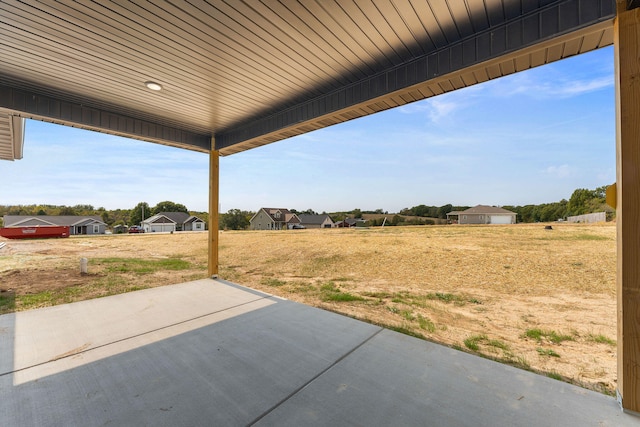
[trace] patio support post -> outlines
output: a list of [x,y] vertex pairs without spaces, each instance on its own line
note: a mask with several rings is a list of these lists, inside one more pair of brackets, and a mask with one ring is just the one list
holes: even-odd
[[623,410],[640,413],[640,8],[627,10],[627,0],[617,0],[617,16],[614,26],[614,47],[616,86],[616,171],[617,201],[616,205],[617,225],[617,316],[618,397]]
[[[219,152],[214,149],[210,151],[210,167],[209,174],[210,178],[209,187],[209,220],[208,243],[208,272],[210,277],[217,278],[218,274],[219,226]],[[212,137],[211,146],[215,148],[215,142]]]

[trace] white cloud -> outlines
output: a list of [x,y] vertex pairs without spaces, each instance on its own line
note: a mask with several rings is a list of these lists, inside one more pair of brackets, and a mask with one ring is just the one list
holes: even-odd
[[429,100],[428,103],[431,108],[428,112],[429,119],[434,123],[440,123],[444,120],[448,119],[453,112],[459,108],[459,104],[445,99],[434,98]]
[[428,112],[431,108],[427,101],[417,101],[419,102],[414,102],[398,107],[396,110],[404,114],[411,114]]
[[613,86],[614,82],[613,76],[607,76],[586,80],[582,80],[567,82],[564,85],[560,87],[559,94],[562,96],[571,96],[578,95],[595,91],[605,88]]
[[499,97],[509,97],[523,95],[536,99],[564,99],[590,93],[614,86],[614,78],[612,74],[585,76],[581,78],[561,72],[552,72],[546,68],[544,74],[536,69],[527,72],[522,72],[491,81],[486,83],[486,87],[492,95]]

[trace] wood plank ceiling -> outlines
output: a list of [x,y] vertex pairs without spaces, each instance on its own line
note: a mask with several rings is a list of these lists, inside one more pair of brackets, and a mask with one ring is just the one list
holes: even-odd
[[[527,69],[613,43],[614,0],[244,0],[92,1],[10,0],[0,2],[0,110],[17,117],[39,119],[201,151],[211,150],[211,138],[215,138],[215,148],[226,155]],[[162,85],[161,91],[151,91],[144,85],[148,80]]]

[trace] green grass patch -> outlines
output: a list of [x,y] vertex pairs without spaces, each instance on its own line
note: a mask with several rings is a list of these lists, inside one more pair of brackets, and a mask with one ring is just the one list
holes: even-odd
[[606,335],[599,334],[595,335],[593,334],[589,334],[586,338],[588,340],[596,343],[605,344],[612,346],[616,346],[616,341],[605,336]]
[[432,333],[435,332],[436,328],[435,324],[429,319],[424,317],[420,314],[417,316],[417,320],[420,328],[427,331]]
[[22,295],[17,298],[18,302],[22,309],[26,309],[47,306],[51,305],[52,297],[53,297],[52,292],[48,291],[38,293]]
[[297,281],[292,283],[291,284],[291,291],[297,293],[304,294],[308,294],[316,292],[316,287],[312,284],[307,282]]
[[153,259],[118,258],[101,258],[90,261],[104,265],[107,272],[121,273],[149,274],[157,271],[166,270],[176,271],[181,270],[185,270],[191,267],[191,264],[187,261],[177,258]]
[[554,371],[552,371],[547,373],[547,377],[560,381],[563,381],[563,377],[561,375]]
[[582,233],[584,234],[578,234],[574,236],[574,240],[585,241],[599,241],[610,240],[610,238],[608,237],[603,236],[594,234],[588,234]]
[[320,297],[323,301],[344,302],[364,301],[366,299],[358,295],[354,295],[350,293],[341,291],[333,282],[330,282],[325,284],[320,287]]
[[446,303],[453,303],[457,305],[463,305],[467,303],[482,304],[478,299],[454,294],[450,293],[443,293],[437,292],[435,293],[430,293],[426,295],[426,299],[431,300],[435,300],[440,301]]
[[544,237],[540,237],[535,240],[558,241],[606,241],[612,238],[596,234],[580,233],[582,234],[560,234],[548,235]]
[[479,352],[481,345],[485,347],[493,353],[499,352],[497,350],[502,350],[503,355],[510,358],[512,356],[509,350],[509,346],[504,342],[499,340],[493,339],[489,339],[486,334],[479,334],[468,337],[464,341],[464,345],[469,349],[475,352]]
[[283,281],[278,279],[270,278],[263,278],[261,282],[264,285],[274,287],[278,287],[282,286],[286,284],[287,283]]
[[560,334],[555,331],[551,330],[544,330],[537,328],[525,330],[524,336],[528,338],[533,339],[539,342],[547,340],[553,343],[558,344],[564,341],[573,341],[574,339],[573,335]]
[[[84,286],[72,286],[49,291],[45,291],[32,294],[18,295],[12,303],[13,307],[8,312],[17,310],[26,310],[63,304],[87,299],[87,295],[91,295],[92,298],[104,296],[105,293],[112,294],[117,294],[129,291],[129,289],[124,289],[120,287],[117,290],[110,292],[108,288],[101,289],[96,285]],[[1,306],[0,310],[3,310]]]
[[531,367],[529,362],[525,358],[521,356],[518,356],[514,358],[509,361],[515,366],[526,370],[530,370]]
[[457,305],[463,305],[467,303],[482,304],[482,302],[475,298],[448,293],[442,293],[440,292],[424,294],[413,294],[410,292],[405,291],[393,293],[379,291],[377,292],[366,292],[362,294],[364,297],[375,298],[381,300],[390,300],[390,302],[397,304],[401,304],[414,307],[421,307],[425,308],[431,306],[430,301],[440,301],[446,303],[453,303]]
[[15,311],[16,306],[15,297],[15,293],[12,291],[0,291],[0,314],[4,314],[9,313]]
[[402,310],[400,313],[400,315],[404,318],[409,321],[412,321],[416,319],[416,318],[412,311],[408,310]]
[[383,299],[387,299],[392,297],[392,294],[388,292],[366,292],[361,295],[368,297]]
[[326,301],[346,302],[357,301],[363,301],[364,299],[362,297],[348,293],[338,292],[339,293],[328,294],[323,296],[323,300]]
[[459,296],[454,294],[448,293],[429,293],[431,294],[427,294],[427,298],[433,300],[439,300],[447,303],[456,302],[461,302],[465,300]]
[[540,341],[544,335],[544,332],[540,329],[535,328],[533,329],[528,329],[524,334],[525,337],[533,339]]
[[538,354],[542,356],[555,357],[559,358],[560,356],[558,353],[551,349],[544,349],[539,347],[535,350],[539,353]]
[[482,335],[475,335],[467,338],[463,341],[465,346],[469,349],[473,351],[479,351],[479,344],[484,341],[488,341],[488,337],[484,334],[480,334]]
[[502,341],[493,339],[494,340],[489,340],[486,344],[487,346],[495,348],[500,349],[506,352],[510,350],[507,344]]

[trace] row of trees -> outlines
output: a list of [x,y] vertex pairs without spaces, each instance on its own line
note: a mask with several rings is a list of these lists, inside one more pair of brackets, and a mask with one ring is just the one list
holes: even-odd
[[[563,199],[557,202],[535,205],[513,206],[502,206],[503,208],[518,213],[518,222],[523,222],[527,223],[536,222],[549,222],[567,218],[568,216],[572,216],[605,211],[610,219],[615,215],[615,210],[606,205],[606,190],[607,186],[602,186],[595,189],[576,189],[572,194],[569,200]],[[466,210],[470,206],[454,206],[449,204],[441,206],[432,206],[420,205],[409,208],[402,209],[399,213],[401,215],[445,219],[448,212]]]
[[[100,215],[103,221],[110,227],[117,225],[135,225],[147,218],[160,212],[183,212],[195,215],[208,223],[208,212],[189,211],[185,205],[168,201],[163,201],[152,207],[147,202],[141,202],[131,209],[108,210],[102,207],[95,208],[91,205],[59,206],[53,205],[36,205],[0,206],[0,218],[4,215]],[[605,204],[606,185],[595,189],[576,189],[568,200],[564,199],[558,202],[535,205],[513,206],[502,206],[518,214],[518,222],[549,222],[575,215],[606,211],[610,220],[616,212]],[[363,215],[390,215],[384,225],[420,225],[433,224],[435,218],[445,219],[448,212],[464,210],[469,206],[455,206],[448,204],[441,206],[429,206],[423,204],[402,210],[397,214],[391,214],[382,209],[367,211],[356,209],[328,214],[336,222],[349,218],[363,218]],[[236,230],[248,228],[250,219],[256,212],[233,209],[220,216],[220,228]],[[383,216],[367,220],[370,226],[381,225],[384,220]],[[292,212],[300,214],[318,214],[313,209],[301,210],[290,209]]]
[[468,206],[454,206],[450,204],[447,204],[439,207],[435,206],[418,205],[411,208],[407,208],[403,209],[399,212],[401,215],[434,218],[443,219],[447,219],[447,213],[454,211],[458,211],[468,209]]
[[607,212],[607,220],[611,220],[615,215],[615,210],[606,204],[606,190],[607,186],[602,186],[595,189],[576,189],[572,194],[569,200],[563,199],[559,202],[536,205],[512,206],[504,206],[502,207],[517,213],[519,222],[547,222],[556,221],[560,219],[565,219],[569,216],[573,216],[596,212]]

